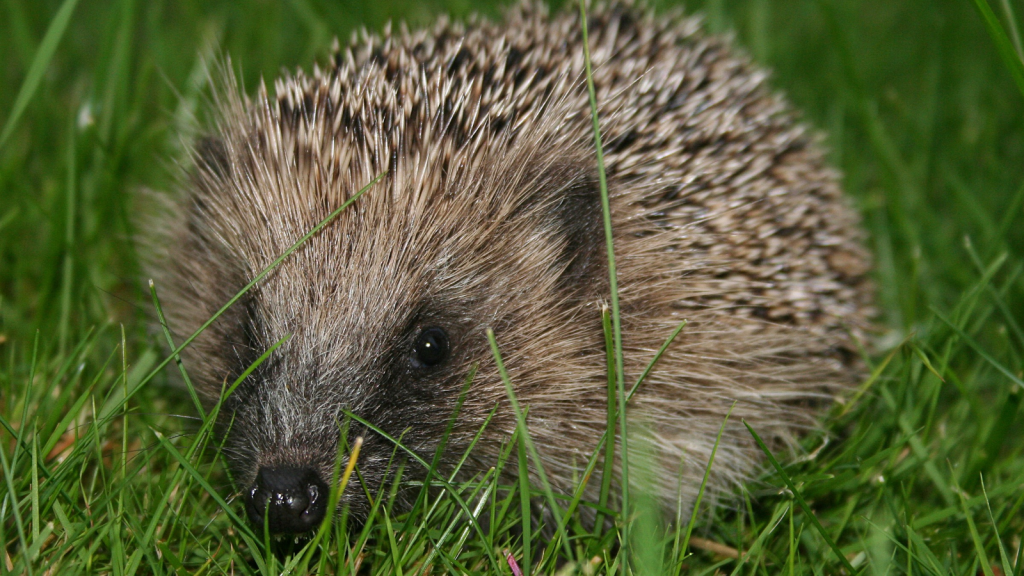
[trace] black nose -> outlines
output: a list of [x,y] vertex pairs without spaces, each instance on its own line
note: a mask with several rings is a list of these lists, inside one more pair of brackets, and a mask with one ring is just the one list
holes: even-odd
[[308,468],[259,468],[255,482],[248,492],[246,507],[250,521],[260,529],[264,526],[266,514],[266,523],[271,533],[298,533],[305,532],[317,527],[325,517],[329,489],[316,472]]

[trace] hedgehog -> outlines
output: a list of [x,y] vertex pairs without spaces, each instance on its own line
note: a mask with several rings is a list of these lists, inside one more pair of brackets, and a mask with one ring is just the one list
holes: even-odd
[[[252,523],[278,534],[298,534],[317,527],[329,513],[327,497],[341,445],[340,421],[364,438],[357,462],[361,477],[340,495],[338,507],[365,521],[371,494],[394,472],[395,439],[428,462],[445,441],[437,469],[449,474],[477,434],[459,477],[475,478],[491,468],[517,428],[517,419],[489,346],[487,329],[493,330],[542,466],[555,491],[570,494],[607,426],[607,364],[602,315],[609,301],[609,268],[580,13],[524,3],[508,8],[500,23],[475,17],[462,24],[442,18],[430,29],[358,33],[324,65],[289,73],[247,96],[226,65],[212,99],[213,121],[190,146],[175,201],[161,216],[160,286],[169,324],[179,340],[193,332],[289,247],[375,178],[380,180],[251,288],[184,351],[183,362],[207,406],[274,344],[284,340],[221,404],[219,428],[231,473]],[[768,75],[724,39],[704,34],[697,16],[659,15],[630,3],[593,6],[587,21],[616,259],[626,386],[633,383],[675,327],[688,322],[628,403],[629,445],[646,449],[646,491],[669,510],[691,509],[722,423],[726,421],[706,493],[727,494],[759,471],[761,454],[741,421],[749,423],[771,446],[796,448],[837,394],[863,375],[856,346],[871,325],[872,297],[864,235],[825,157],[820,138],[768,84]],[[622,445],[619,436],[610,466],[618,486]],[[410,461],[402,479],[425,478],[426,471]]]

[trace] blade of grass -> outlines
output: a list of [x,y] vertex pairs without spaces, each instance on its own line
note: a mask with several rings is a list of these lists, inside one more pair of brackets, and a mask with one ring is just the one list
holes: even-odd
[[1001,0],[1001,4],[1010,32],[1017,55],[1022,60],[1024,60],[1024,47],[1022,44],[1016,20],[1016,15],[1009,0]]
[[38,543],[40,538],[40,526],[41,522],[40,517],[39,486],[38,464],[40,460],[38,456],[38,438],[33,437],[31,454],[32,460],[31,485],[30,492],[32,524],[32,539],[34,543]]
[[990,36],[1010,74],[1022,95],[1024,95],[1024,63],[1014,48],[1013,44],[986,0],[974,0],[975,5],[985,24]]
[[[163,334],[168,345],[171,350],[175,350],[175,345],[159,300],[153,279],[149,279],[148,284],[154,308],[156,312]],[[179,354],[174,354],[174,361],[183,379],[190,396],[199,415],[205,420],[206,414],[194,386],[185,369]]]
[[2,217],[0,217],[0,232],[8,225],[16,219],[20,212],[20,210],[16,207],[11,209]]
[[[232,384],[222,395],[217,406],[217,411],[219,411],[220,407],[243,382],[275,351],[282,345],[291,338],[291,334],[286,334],[270,347],[240,375],[236,379]],[[212,420],[216,413],[212,411],[207,420]]]
[[212,316],[178,346],[141,380],[140,384],[136,386],[132,392],[134,394],[159,373],[169,363],[194,341],[201,334],[253,287],[262,280],[282,262],[322,229],[386,175],[386,173],[381,173],[321,221],[261,271]]
[[76,203],[77,195],[76,142],[74,126],[69,120],[68,137],[66,188],[65,192],[66,200],[64,256],[63,262],[61,284],[61,306],[59,330],[59,350],[62,354],[66,348],[70,327],[71,295],[73,284],[72,276],[74,271]]
[[970,336],[947,318],[932,306],[931,310],[942,322],[946,324],[961,338],[984,359],[1012,382],[1020,387],[1024,388],[1024,382],[1011,371],[997,361],[989,354]]
[[253,552],[252,557],[260,565],[261,571],[265,571],[260,557],[257,551],[255,536],[250,530],[246,521],[237,515],[234,510],[207,481],[203,475],[196,470],[185,456],[180,453],[162,434],[156,433],[156,437],[159,443],[178,463],[210,496],[233,522],[235,530],[243,537],[252,548]]
[[[268,349],[241,374],[227,391],[221,395],[221,399],[207,416],[197,435],[195,441],[186,452],[185,457],[190,461],[198,453],[202,452],[224,400],[239,385],[275,351],[289,336],[285,336]],[[149,546],[156,536],[156,531],[161,524],[169,503],[170,495],[177,490],[184,472],[183,470],[176,470],[170,483],[166,487],[162,498],[158,500],[157,508],[151,519],[148,527],[142,537],[144,547]]]
[[[909,560],[918,560],[918,570],[937,576],[951,573],[942,570],[938,561],[924,543],[923,539],[911,529],[908,533],[908,542],[904,543],[898,539],[888,530],[874,522],[868,521],[868,526],[874,529],[876,535],[886,540],[894,547],[905,553]],[[914,550],[909,546],[914,544]],[[923,553],[919,554],[915,549]]]
[[[445,556],[446,554],[442,549],[458,525],[461,514],[456,512],[450,519],[439,537],[435,541],[426,533],[426,538],[430,543],[430,553],[419,563],[423,567],[430,566],[438,555]],[[475,518],[479,519],[479,511],[485,502],[486,498],[494,484],[486,482],[490,479],[495,469],[491,468],[486,472],[481,482],[471,496],[470,500],[478,495],[480,488],[485,490],[484,500],[479,501],[474,511]],[[422,525],[408,545],[403,559],[412,557],[412,547],[416,544],[415,537],[422,535],[425,528]],[[461,553],[462,543],[456,546],[455,558]],[[468,537],[471,527],[467,525],[462,533]],[[464,543],[465,539],[459,539]]]
[[[1006,239],[1009,233],[1013,228],[1017,220],[1024,212],[1024,182],[1018,188],[1016,193],[1005,205],[1002,211],[1003,216],[995,232],[991,237],[997,242]],[[1001,245],[994,242],[989,250],[995,253],[996,247]]]
[[716,454],[727,423],[736,405],[734,401],[722,422],[719,430],[703,476],[701,484],[691,514],[690,520],[687,526],[684,538],[679,548],[678,559],[678,564],[676,572],[677,576],[682,572],[682,563],[686,556],[693,529],[694,529],[701,501],[704,494]]
[[998,530],[998,524],[993,514],[990,501],[986,490],[983,476],[979,473],[979,479],[987,511],[995,533],[994,536],[999,551],[1003,575],[1010,575],[1014,573]]
[[[917,518],[911,525],[913,529],[920,530],[958,515],[960,512],[960,507],[955,505],[940,509]],[[1011,494],[1017,494],[1019,491],[1019,487],[1024,481],[1024,475],[1020,475],[1009,482],[995,488],[988,492],[989,497],[1002,497]],[[967,500],[967,504],[971,507],[982,504],[985,499],[981,496],[976,496]]]
[[[423,481],[423,487],[412,508],[416,509],[429,498],[428,490],[431,479],[441,461],[442,456],[449,440],[458,417],[466,400],[470,386],[474,380],[478,367],[474,364],[466,378],[454,409],[448,420],[445,431],[442,435],[429,469]],[[414,516],[410,514],[402,528],[402,532],[410,532]],[[422,529],[421,525],[416,532],[417,537]]]
[[[485,483],[481,488],[483,492],[479,496],[476,508],[473,509],[474,517],[478,519],[482,511],[484,506],[488,501],[494,484],[486,483],[488,476],[494,473],[495,469],[492,467],[486,472],[484,478],[480,481]],[[452,557],[457,559],[461,554],[464,548],[466,542],[470,534],[470,526],[467,525],[463,530],[459,538],[454,547],[454,551]],[[476,497],[475,493],[472,497]]]
[[[624,361],[620,311],[610,204],[605,167],[595,87],[593,77],[588,35],[588,25],[585,1],[580,0],[579,5],[581,21],[585,71],[593,129],[608,263],[609,284],[615,354],[615,369],[619,400],[617,410],[619,421],[621,453],[621,507],[624,517],[628,517],[630,507],[629,496],[627,425],[627,404],[625,388]],[[630,540],[628,536],[629,522],[622,522],[622,546],[628,548]],[[621,563],[621,574],[625,576],[627,569],[627,561]]]
[[763,548],[768,537],[772,534],[782,521],[784,515],[791,510],[792,506],[791,502],[784,502],[777,505],[765,527],[759,532],[758,536],[746,551],[741,554],[730,576],[735,576],[739,574],[741,569],[749,563],[756,567],[761,561],[760,557],[756,557],[759,553],[763,553]]
[[[526,425],[525,413],[520,406],[500,353],[493,330],[488,328],[486,332],[493,356],[517,421],[517,425],[520,431],[520,440],[533,461],[551,512],[559,530],[558,535],[561,539],[567,561],[573,559],[573,555],[569,545],[569,540],[562,519],[562,515],[540,458]],[[524,564],[530,560],[524,557]]]
[[[984,545],[978,532],[963,492],[957,485],[956,490],[961,506],[977,556],[977,559],[985,576],[994,576],[994,573],[988,560]],[[951,469],[950,477],[955,480],[955,472]]]
[[[18,431],[25,431],[29,413],[28,404],[31,397],[31,392],[35,382],[39,366],[39,348],[40,332],[37,328],[34,333],[32,353],[30,362],[28,378],[25,382],[25,386],[22,392],[24,400],[24,406],[22,410],[21,417],[18,427]],[[16,443],[11,460],[11,465],[13,469],[19,462],[22,449],[31,449],[26,443],[20,441]],[[12,436],[21,440],[21,434],[17,434],[12,431]]]
[[307,550],[302,563],[300,573],[304,573],[313,554],[320,542],[326,537],[330,530],[333,521],[334,513],[340,500],[341,495],[349,483],[357,462],[363,441],[363,437],[357,437],[354,442],[343,473],[339,476],[341,458],[344,448],[343,443],[339,443],[338,455],[335,460],[334,470],[332,474],[332,487],[328,504],[329,512],[319,528],[315,537],[307,546]]
[[[445,489],[470,520],[481,539],[483,545],[494,573],[498,573],[499,567],[493,548],[488,541],[482,528],[472,515],[470,508],[451,483],[439,477],[438,480]],[[429,464],[418,454],[378,427],[354,413],[346,410],[345,415],[361,424],[395,445],[423,467],[429,470]]]
[[[122,485],[127,477],[127,453],[129,424],[128,417],[129,412],[127,400],[122,404],[122,430],[120,478]],[[120,324],[121,334],[122,368],[121,381],[125,397],[127,397],[128,391],[128,365],[127,342],[124,325]],[[124,497],[125,491],[118,489],[117,518],[119,519],[123,518],[124,510]]]
[[[1014,314],[1008,307],[1004,297],[1005,287],[1012,286],[1017,276],[1021,270],[1021,266],[1016,267],[1009,275],[1003,289],[998,289],[991,284],[990,279],[980,257],[974,249],[970,242],[965,242],[965,247],[977,271],[982,274],[981,282],[983,282],[984,288],[990,295],[996,306],[1002,314],[1009,328],[1016,339],[1020,349],[1024,352],[1024,331]],[[1004,253],[1000,258],[1006,257]],[[1024,191],[1023,186],[1020,191]]]
[[397,542],[395,538],[395,533],[392,527],[390,519],[390,513],[386,506],[383,509],[383,518],[385,525],[387,536],[387,540],[391,554],[392,565],[394,573],[399,576],[403,576],[403,573],[400,562],[401,553]]
[[[615,438],[609,432],[614,430],[614,417],[610,427],[606,427],[596,445],[597,447],[591,455],[583,475],[583,480],[579,485],[569,506],[566,510],[564,522],[567,522],[578,506],[582,498],[585,486],[596,465],[598,457],[601,452],[601,447],[606,445],[609,438]],[[672,332],[652,358],[630,390],[626,400],[629,402],[666,351],[687,324],[688,320],[683,320]],[[603,324],[605,328],[606,342],[606,353],[611,359],[610,332],[609,319],[605,309],[603,315]],[[614,384],[609,382],[609,405],[614,411]],[[601,540],[601,523],[595,520],[594,531],[594,537]],[[596,518],[603,518],[606,509],[606,504],[599,503]],[[614,362],[613,358],[608,362]]]
[[871,389],[880,378],[897,354],[911,339],[913,335],[907,335],[898,345],[894,347],[878,366],[876,366],[866,381],[858,387],[852,398],[842,404],[838,416],[843,416],[857,406],[860,399],[865,394]]
[[820,535],[833,551],[845,569],[852,575],[858,573],[850,563],[834,541],[821,524],[793,482],[783,469],[769,449],[749,423],[743,421],[744,425],[748,430],[761,450],[778,473],[787,487],[791,491],[796,502],[811,521]]
[[[602,308],[602,323],[605,340],[607,385],[607,407],[606,433],[604,437],[604,463],[602,471],[602,478],[599,495],[599,510],[606,508],[610,491],[614,469],[615,435],[607,431],[615,431],[617,418],[616,411],[616,365],[614,349],[612,325],[608,308],[606,306]],[[598,535],[603,528],[604,516],[602,512],[598,512],[595,518],[594,532]]]
[[641,385],[646,379],[662,356],[680,333],[682,329],[688,325],[688,320],[683,319],[680,323],[672,332],[652,358],[641,374],[636,383],[631,387],[626,398],[627,403],[631,400]]
[[0,135],[0,150],[3,148],[14,129],[18,121],[32,99],[67,28],[69,22],[79,0],[65,0],[51,22],[36,52],[31,65],[21,86],[10,114]]
[[[454,483],[461,469],[492,419],[497,410],[497,404],[489,413],[483,424],[472,439],[459,462],[454,468],[448,478],[448,483]],[[434,518],[437,511],[442,505],[444,493],[440,493],[435,499],[431,507],[423,517],[422,521],[413,535],[412,540],[416,539],[428,529],[430,520]],[[492,491],[497,486],[497,476],[496,471],[500,471],[500,467],[503,463],[503,456],[499,456],[499,466],[491,469],[487,474],[493,474],[491,483],[487,488]],[[424,567],[430,564],[435,555],[440,553],[440,545],[444,542],[442,537],[437,543],[423,562]],[[425,482],[424,489],[430,488]]]
[[533,533],[532,528],[531,489],[529,477],[528,455],[526,444],[523,439],[527,434],[527,429],[517,426],[516,440],[518,472],[517,476],[518,482],[522,533],[523,563],[525,570],[525,576],[530,576],[533,569],[532,562],[532,547]]
[[25,529],[19,508],[17,493],[13,481],[13,474],[3,449],[0,447],[0,465],[2,470],[8,493],[6,499],[10,504],[14,516],[16,529],[22,553],[21,556],[28,576],[33,576],[31,564],[31,559],[28,554],[29,546],[26,536]]

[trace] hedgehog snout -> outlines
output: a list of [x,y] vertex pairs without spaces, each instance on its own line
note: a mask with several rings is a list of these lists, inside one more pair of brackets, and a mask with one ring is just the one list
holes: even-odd
[[246,493],[246,508],[249,519],[260,531],[265,524],[271,534],[289,533],[293,534],[306,532],[319,526],[325,516],[329,490],[317,472],[310,468],[298,468],[286,467],[276,468],[260,467],[254,482]]

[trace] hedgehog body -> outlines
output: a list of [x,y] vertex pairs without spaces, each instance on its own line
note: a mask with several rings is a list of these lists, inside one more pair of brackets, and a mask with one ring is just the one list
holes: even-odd
[[[248,495],[250,516],[258,522],[266,508],[273,530],[295,533],[313,525],[274,508],[292,491],[306,495],[310,518],[334,466],[344,409],[366,419],[430,461],[447,427],[471,366],[479,365],[441,460],[448,472],[497,406],[462,471],[467,478],[491,468],[517,425],[484,332],[493,328],[546,472],[558,490],[570,491],[607,426],[606,361],[601,311],[608,299],[607,260],[579,16],[526,5],[508,11],[504,22],[440,23],[431,29],[357,38],[325,67],[283,78],[250,98],[240,94],[231,79],[217,95],[217,126],[196,143],[178,210],[164,222],[170,230],[160,283],[172,328],[186,336],[287,248],[377,175],[384,178],[283,262],[197,339],[185,354],[186,365],[208,403],[276,341],[289,337],[226,401],[221,416],[235,482]],[[627,410],[652,471],[653,489],[673,511],[682,473],[684,508],[693,500],[725,414],[735,405],[711,473],[712,493],[744,480],[758,467],[757,451],[741,419],[778,445],[792,444],[834,394],[859,376],[851,344],[869,322],[871,298],[861,232],[814,137],[766,83],[766,76],[719,38],[705,36],[694,19],[658,18],[629,6],[595,7],[588,21],[618,267],[627,386],[632,384],[667,337],[685,319],[688,323],[635,395]],[[366,437],[358,463],[372,491],[384,480],[394,446],[382,436],[359,428]],[[361,489],[350,488],[342,497],[357,518],[369,511]]]

